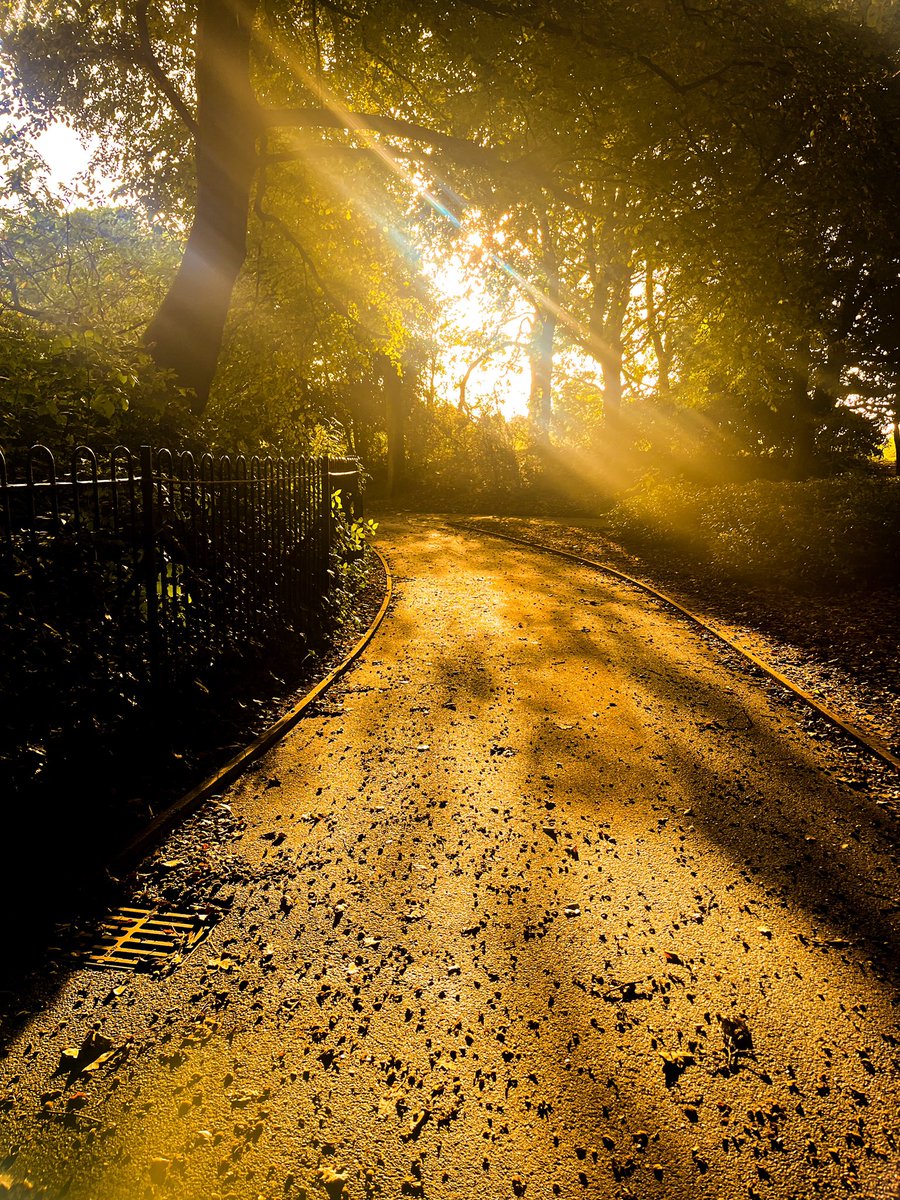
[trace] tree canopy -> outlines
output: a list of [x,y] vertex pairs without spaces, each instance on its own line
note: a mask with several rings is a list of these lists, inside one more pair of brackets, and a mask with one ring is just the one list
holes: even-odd
[[[297,444],[314,431],[385,462],[398,483],[409,459],[435,473],[457,446],[489,476],[500,460],[543,470],[560,452],[613,471],[624,449],[695,470],[737,459],[777,461],[802,474],[837,456],[870,451],[878,424],[897,416],[900,369],[898,66],[900,7],[889,0],[780,0],[696,6],[670,0],[525,4],[472,0],[411,6],[385,0],[201,0],[184,6],[163,0],[24,0],[8,6],[1,30],[8,110],[28,133],[60,119],[99,139],[98,166],[120,182],[124,213],[90,218],[116,262],[103,298],[94,305],[100,254],[76,306],[40,303],[28,274],[66,270],[59,222],[88,229],[85,216],[6,215],[0,297],[7,312],[49,335],[58,324],[126,329],[226,439]],[[436,285],[434,264],[451,260],[478,273],[491,300],[481,328],[455,330],[457,378],[447,378],[448,299]],[[531,376],[527,419],[509,425],[472,401],[479,374],[524,360]],[[113,235],[140,225],[147,260],[132,274],[127,240]]]

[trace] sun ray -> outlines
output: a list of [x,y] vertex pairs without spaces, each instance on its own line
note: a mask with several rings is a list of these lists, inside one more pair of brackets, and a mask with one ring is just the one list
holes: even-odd
[[[267,25],[259,33],[268,48],[288,71],[347,129],[360,139],[398,179],[457,230],[463,230],[463,221],[440,198],[436,190],[428,186],[379,140],[378,135],[367,125],[364,117],[353,112],[325,83],[306,67],[297,51]],[[566,306],[550,296],[513,266],[491,247],[485,257],[539,308],[550,313],[567,328],[570,334],[586,353],[599,361],[613,353],[612,348],[592,329]],[[454,192],[463,212],[467,206],[465,200]]]

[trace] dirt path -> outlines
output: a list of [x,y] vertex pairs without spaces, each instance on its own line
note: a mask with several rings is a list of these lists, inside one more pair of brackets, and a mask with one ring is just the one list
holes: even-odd
[[[359,665],[251,776],[174,838],[138,880],[135,900],[150,892],[180,906],[202,896],[228,904],[206,943],[167,976],[129,975],[58,966],[48,974],[41,1003],[20,1018],[0,1074],[0,1173],[11,1193],[88,1200],[344,1197],[511,1198],[783,1197],[900,1195],[897,923],[900,906],[895,822],[865,795],[838,781],[839,761],[804,736],[796,713],[718,647],[635,591],[575,565],[412,518],[387,525],[381,542],[399,578],[396,606]],[[55,1075],[64,1048],[82,1051]]]
[[493,517],[465,518],[475,526],[561,549],[607,564],[664,591],[730,633],[809,692],[900,752],[900,635],[894,615],[900,603],[900,589],[888,585],[870,589],[863,593],[815,589],[803,592],[763,580],[742,581],[671,551],[657,551],[647,559],[609,538],[605,519]]

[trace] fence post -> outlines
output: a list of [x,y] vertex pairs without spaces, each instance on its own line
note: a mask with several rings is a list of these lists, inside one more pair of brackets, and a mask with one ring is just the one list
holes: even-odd
[[144,589],[146,600],[148,643],[150,663],[150,682],[154,685],[158,683],[161,675],[161,646],[159,614],[157,547],[154,514],[153,454],[151,446],[140,446],[140,484],[142,507],[142,539]]
[[360,461],[357,457],[355,461],[355,473],[353,487],[353,517],[355,521],[362,521],[364,518],[364,508],[362,478],[362,470]]

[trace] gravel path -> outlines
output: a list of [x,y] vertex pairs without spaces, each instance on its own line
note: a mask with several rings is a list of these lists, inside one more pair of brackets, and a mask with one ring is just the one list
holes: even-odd
[[804,593],[761,582],[740,581],[719,574],[715,568],[660,550],[645,559],[606,536],[607,522],[601,519],[473,517],[463,519],[480,528],[493,530],[595,559],[660,589],[730,633],[801,686],[900,753],[900,629],[895,618],[900,598],[900,588],[889,586],[848,593],[814,590]]
[[127,899],[219,913],[209,937],[174,969],[147,974],[89,971],[59,950],[28,1001],[11,1013],[0,1075],[0,1193],[79,1200],[341,1198],[629,1198],[866,1196],[883,1200],[900,1195],[897,925],[900,903],[895,819],[867,792],[842,781],[840,753],[805,736],[801,714],[741,661],[638,592],[581,567],[420,518],[384,521],[380,541],[398,578],[395,607],[359,663],[255,770],[174,836],[131,882]]

